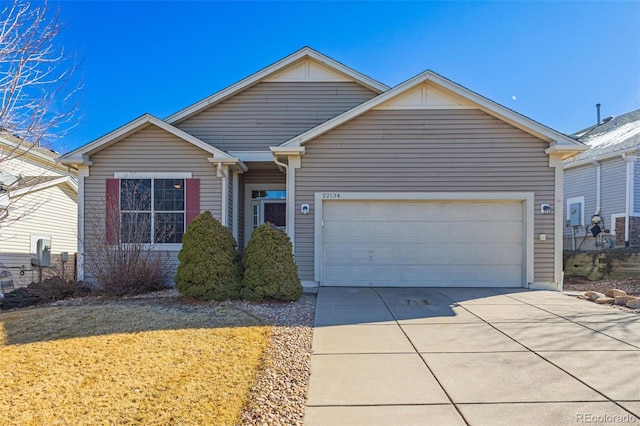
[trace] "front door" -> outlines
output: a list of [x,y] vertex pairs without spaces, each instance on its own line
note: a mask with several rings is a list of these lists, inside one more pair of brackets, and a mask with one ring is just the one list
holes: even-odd
[[259,185],[259,189],[254,189],[257,185],[246,186],[247,200],[250,205],[250,210],[246,210],[247,214],[245,221],[245,244],[247,243],[253,230],[265,222],[271,223],[280,229],[286,230],[286,191],[275,185],[271,187],[268,185]]
[[262,213],[261,223],[267,222],[271,223],[277,227],[284,230],[286,227],[286,201],[274,200],[261,200],[261,215]]

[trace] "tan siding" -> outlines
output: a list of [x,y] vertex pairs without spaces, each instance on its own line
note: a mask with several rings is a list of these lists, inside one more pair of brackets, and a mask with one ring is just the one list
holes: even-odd
[[375,93],[356,83],[348,82],[262,82],[176,125],[179,128],[222,150],[268,150],[269,146],[277,145],[373,97]]
[[244,174],[244,184],[286,184],[286,177],[284,173],[274,167],[275,168],[261,169],[258,168],[254,169],[250,168],[249,171]]
[[91,156],[92,165],[90,169],[90,176],[85,179],[85,230],[86,238],[91,238],[95,222],[104,223],[105,182],[106,178],[113,178],[115,172],[192,172],[192,178],[200,178],[200,211],[210,210],[216,219],[221,220],[221,179],[216,176],[215,166],[207,160],[210,154],[154,126],[150,126]]
[[[535,205],[554,202],[554,169],[548,166],[548,158],[544,151],[549,144],[477,110],[381,110],[369,112],[306,144],[306,153],[302,158],[302,167],[296,173],[296,258],[302,280],[313,280],[314,193],[319,191],[422,192],[449,191],[453,192],[474,191],[492,192],[507,191],[526,191],[535,193]],[[535,280],[541,282],[553,282],[553,215],[542,215],[536,209],[535,234],[547,233],[547,242],[535,242]],[[303,215],[298,212],[303,202],[312,205],[311,214]]]

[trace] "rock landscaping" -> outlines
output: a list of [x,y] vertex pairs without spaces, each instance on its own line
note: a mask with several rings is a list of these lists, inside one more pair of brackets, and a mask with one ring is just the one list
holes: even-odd
[[586,299],[599,304],[614,304],[620,306],[625,306],[632,309],[640,309],[640,297],[628,295],[625,291],[618,289],[608,289],[603,293],[595,291],[587,291],[583,296],[579,296],[579,298]]

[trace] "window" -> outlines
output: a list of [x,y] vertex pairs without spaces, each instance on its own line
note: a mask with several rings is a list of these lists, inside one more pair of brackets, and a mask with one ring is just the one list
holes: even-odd
[[185,228],[185,179],[120,179],[120,241],[124,243],[181,243]]

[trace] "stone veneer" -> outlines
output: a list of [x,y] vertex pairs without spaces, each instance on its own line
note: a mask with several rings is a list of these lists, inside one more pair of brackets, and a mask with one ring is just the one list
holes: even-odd
[[[630,246],[640,246],[640,217],[630,217],[630,229],[629,242]],[[618,217],[615,222],[616,242],[616,247],[625,247],[625,217]]]

